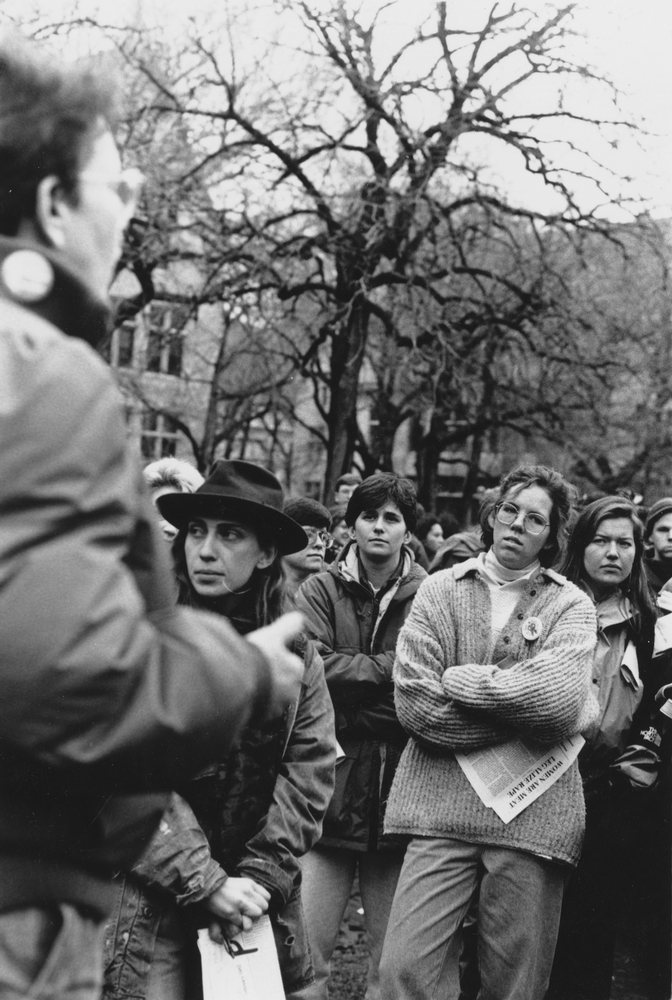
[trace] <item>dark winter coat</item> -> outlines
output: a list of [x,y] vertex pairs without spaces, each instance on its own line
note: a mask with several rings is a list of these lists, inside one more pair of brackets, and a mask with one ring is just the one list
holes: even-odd
[[184,920],[191,928],[208,923],[208,914],[199,904],[217,890],[229,875],[250,877],[271,893],[270,913],[286,992],[292,993],[312,981],[312,966],[301,904],[299,859],[319,839],[322,819],[333,789],[335,752],[333,712],[325,683],[322,660],[309,645],[300,699],[284,716],[245,731],[230,759],[208,768],[181,790],[185,799],[175,796],[154,838],[129,877],[121,884],[115,916],[106,933],[105,998],[140,998],[146,996],[147,976],[161,919],[169,907],[179,907]]
[[336,716],[336,735],[344,756],[337,764],[335,790],[324,821],[322,844],[366,851],[399,846],[396,840],[382,835],[385,806],[398,761],[407,738],[395,714],[392,672],[397,637],[426,572],[414,562],[410,553],[405,550],[401,578],[392,590],[377,597],[358,578],[356,547],[353,542],[343,550],[338,561],[324,573],[316,574],[303,583],[296,596],[297,607],[306,615],[308,628],[324,661],[326,677]]
[[[113,899],[110,874],[132,863],[149,840],[166,803],[164,793],[213,759],[224,757],[250,716],[263,717],[270,692],[270,672],[266,659],[219,618],[175,606],[168,555],[135,460],[129,451],[121,399],[113,375],[90,344],[105,329],[106,311],[56,259],[37,246],[0,237],[0,685],[0,910],[67,901],[103,914]],[[31,282],[31,261],[38,264],[37,276],[53,274],[40,298]],[[27,281],[16,281],[22,267]]]

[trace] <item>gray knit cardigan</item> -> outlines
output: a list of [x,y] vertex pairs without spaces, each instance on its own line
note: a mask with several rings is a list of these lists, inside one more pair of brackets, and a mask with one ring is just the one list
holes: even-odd
[[[412,738],[403,753],[388,802],[385,829],[389,833],[462,839],[466,842],[516,848],[575,865],[579,858],[586,815],[577,763],[538,799],[507,825],[480,801],[458,765],[452,751],[495,745],[516,735],[551,744],[582,731],[597,714],[597,702],[590,690],[592,658],[597,636],[595,612],[589,598],[565,578],[545,568],[529,582],[495,644],[492,630],[489,587],[479,574],[475,558],[429,577],[420,587],[397,644],[394,672],[396,709],[401,722]],[[522,634],[524,622],[533,615],[542,622],[540,637],[529,641]]]

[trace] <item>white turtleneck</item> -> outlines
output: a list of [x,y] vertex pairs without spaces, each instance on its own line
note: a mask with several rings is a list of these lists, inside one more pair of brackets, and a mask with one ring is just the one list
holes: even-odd
[[481,553],[477,558],[480,574],[490,591],[491,605],[491,626],[494,643],[513,611],[528,581],[539,572],[541,563],[537,560],[520,570],[510,569],[502,565],[490,548],[486,553]]

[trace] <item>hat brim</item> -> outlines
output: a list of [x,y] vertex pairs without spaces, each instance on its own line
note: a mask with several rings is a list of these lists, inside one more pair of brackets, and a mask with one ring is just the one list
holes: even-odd
[[233,516],[245,525],[263,530],[271,535],[280,555],[286,555],[305,549],[309,543],[308,535],[299,524],[276,508],[250,500],[207,493],[170,493],[159,497],[156,502],[157,507],[163,518],[179,529],[186,527],[189,521],[195,518],[223,518]]

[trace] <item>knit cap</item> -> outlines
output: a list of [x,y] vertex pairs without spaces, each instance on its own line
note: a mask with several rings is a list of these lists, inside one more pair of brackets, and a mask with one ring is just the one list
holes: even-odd
[[328,529],[331,521],[329,510],[316,500],[305,497],[290,497],[284,502],[283,512],[300,525]]
[[649,510],[646,522],[646,538],[650,536],[657,521],[665,515],[672,512],[672,497],[664,497],[655,502]]

